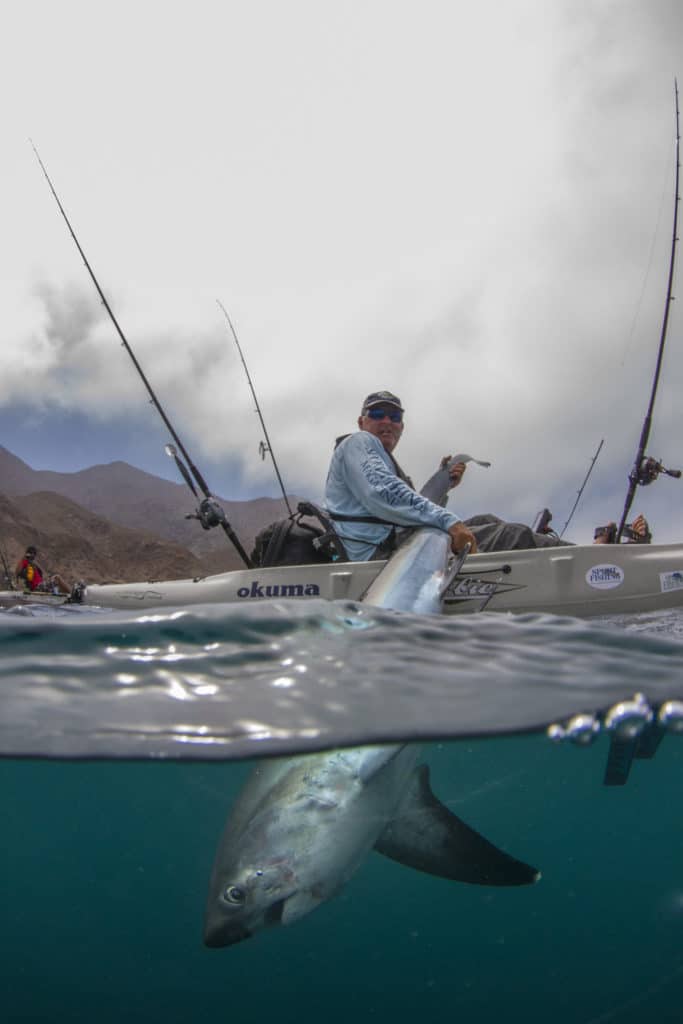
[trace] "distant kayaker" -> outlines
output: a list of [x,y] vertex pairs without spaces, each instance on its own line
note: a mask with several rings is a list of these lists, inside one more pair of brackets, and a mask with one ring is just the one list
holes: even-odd
[[25,554],[18,562],[15,571],[18,580],[27,589],[34,592],[70,594],[70,589],[60,575],[54,574],[47,576],[35,560],[37,553],[36,548],[32,545],[27,547]]
[[[477,550],[476,538],[458,516],[419,494],[392,454],[402,435],[404,410],[398,397],[387,390],[370,393],[363,402],[358,422],[359,431],[338,439],[328,472],[325,495],[325,507],[346,550],[351,561],[360,561],[387,557],[396,545],[396,528],[428,526],[443,530],[450,535],[452,551],[460,552],[468,542],[473,553]],[[459,485],[466,468],[465,462],[458,462],[449,469],[450,488]]]

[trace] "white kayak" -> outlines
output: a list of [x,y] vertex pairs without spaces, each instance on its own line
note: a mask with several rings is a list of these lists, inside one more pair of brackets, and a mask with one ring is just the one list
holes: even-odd
[[10,590],[0,591],[0,609],[24,605],[37,605],[56,606],[65,604],[69,599],[62,594],[55,594],[47,592],[32,592],[28,590],[16,590]]
[[[480,611],[537,612],[581,617],[644,612],[683,606],[683,545],[581,545],[483,553],[469,556],[445,595],[444,611],[449,614]],[[251,603],[264,600],[300,600],[310,598],[359,600],[386,563],[379,561],[288,566],[237,570],[200,578],[120,584],[93,584],[84,588],[81,603],[128,610],[210,603]],[[65,598],[49,595],[27,595],[9,591],[0,594],[0,605],[9,606],[38,600],[45,604],[62,604]]]

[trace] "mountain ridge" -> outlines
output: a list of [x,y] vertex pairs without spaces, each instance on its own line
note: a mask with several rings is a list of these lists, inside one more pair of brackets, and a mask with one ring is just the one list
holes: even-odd
[[[192,515],[198,503],[185,484],[170,482],[120,460],[69,473],[35,469],[0,445],[0,545],[12,568],[30,542],[39,549],[38,562],[72,581],[74,577],[97,583],[116,578],[126,582],[146,578],[181,578],[244,567],[239,556],[221,528],[205,531]],[[246,550],[250,552],[255,536],[265,526],[288,515],[283,499],[261,498],[233,502],[215,495]],[[104,545],[105,556],[97,547]],[[298,499],[289,498],[294,507]]]

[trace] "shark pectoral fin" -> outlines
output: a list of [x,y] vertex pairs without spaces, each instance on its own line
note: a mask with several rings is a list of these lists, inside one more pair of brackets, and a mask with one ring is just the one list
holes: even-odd
[[540,872],[500,850],[447,809],[431,792],[428,767],[422,764],[413,773],[410,789],[400,810],[399,816],[388,824],[375,844],[377,851],[405,865],[443,878],[480,885],[513,886],[534,883],[540,876]]

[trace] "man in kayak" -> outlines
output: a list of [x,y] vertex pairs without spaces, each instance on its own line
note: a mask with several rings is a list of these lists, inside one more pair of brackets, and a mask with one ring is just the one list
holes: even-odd
[[70,589],[58,573],[47,577],[35,560],[37,553],[36,548],[32,545],[27,547],[26,551],[23,557],[17,564],[15,571],[18,580],[27,589],[34,592],[70,594]]
[[[396,528],[427,526],[443,530],[450,535],[452,550],[457,553],[469,543],[473,553],[477,550],[476,538],[458,516],[417,493],[411,481],[392,456],[404,430],[403,409],[400,399],[389,391],[378,391],[368,395],[362,404],[357,432],[338,439],[328,472],[325,495],[325,511],[333,521],[336,533],[342,540],[350,561],[360,561],[387,557],[396,546]],[[451,488],[460,483],[466,467],[461,461],[449,469]]]
[[[326,509],[351,561],[386,558],[396,547],[396,527],[433,525],[451,534],[453,551],[458,551],[469,541],[472,551],[497,551],[530,549],[539,547],[571,545],[551,531],[539,532],[524,524],[508,522],[494,515],[479,515],[463,520],[417,493],[410,478],[405,474],[393,456],[393,452],[403,432],[403,408],[397,396],[386,390],[371,393],[364,401],[358,421],[359,432],[338,438],[327,477],[325,500]],[[644,517],[638,516],[632,525],[633,540],[643,542],[650,535]],[[466,467],[464,462],[458,462],[448,469],[452,488],[460,484]],[[609,534],[596,531],[596,543],[609,543]]]

